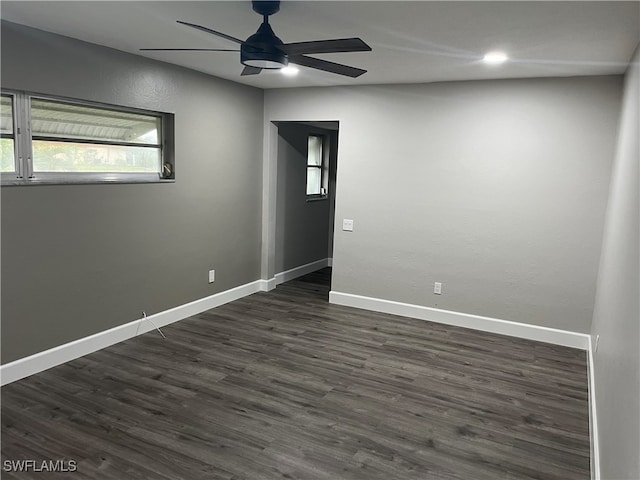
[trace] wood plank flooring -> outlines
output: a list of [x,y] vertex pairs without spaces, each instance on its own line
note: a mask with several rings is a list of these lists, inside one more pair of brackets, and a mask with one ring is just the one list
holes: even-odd
[[151,332],[2,388],[2,460],[76,460],[76,473],[2,472],[2,479],[189,479],[404,480],[589,479],[589,440],[586,359],[583,351],[328,304],[329,268],[279,286],[272,292],[256,294],[163,328],[167,340]]

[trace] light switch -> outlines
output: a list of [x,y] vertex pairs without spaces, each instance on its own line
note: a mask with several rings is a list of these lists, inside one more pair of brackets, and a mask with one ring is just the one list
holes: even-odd
[[343,231],[353,231],[353,225],[354,221],[351,219],[343,219],[343,225],[342,227]]

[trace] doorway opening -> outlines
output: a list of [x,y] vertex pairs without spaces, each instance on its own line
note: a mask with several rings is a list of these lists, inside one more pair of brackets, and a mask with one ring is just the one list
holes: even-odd
[[[274,123],[277,127],[277,143],[275,193],[275,240],[274,265],[276,285],[332,266],[335,211],[335,200],[338,147],[339,121],[287,121]],[[326,270],[321,274],[311,278],[330,280],[331,270]]]

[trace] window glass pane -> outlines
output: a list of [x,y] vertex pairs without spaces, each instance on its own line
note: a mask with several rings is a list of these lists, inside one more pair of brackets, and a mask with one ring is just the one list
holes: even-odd
[[311,165],[322,166],[322,138],[317,136],[308,136],[308,160],[307,164]]
[[89,144],[81,144],[77,143],[33,140],[33,164],[34,172],[96,172],[119,173],[154,173],[160,171],[160,148],[111,145]]
[[9,138],[2,138],[0,141],[0,172],[14,172],[15,170],[14,140]]
[[[12,97],[4,95],[0,97],[0,133],[4,135],[9,135],[13,136],[14,132],[13,117],[13,106]],[[15,146],[13,138],[0,138],[0,172],[15,172]]]
[[321,194],[321,169],[314,167],[307,167],[307,187],[306,194],[310,195]]
[[31,110],[32,132],[33,136],[57,138],[77,139],[147,144],[155,145],[159,144],[161,119],[159,117],[63,103],[33,98],[31,102]]
[[0,133],[5,134],[13,134],[13,108],[12,101],[11,97],[7,96],[2,96],[0,106]]

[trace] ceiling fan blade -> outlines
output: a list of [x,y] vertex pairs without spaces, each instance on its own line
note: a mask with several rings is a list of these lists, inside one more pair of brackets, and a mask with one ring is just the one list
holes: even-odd
[[215,51],[234,52],[238,52],[241,50],[233,49],[221,49],[199,48],[141,48],[140,51]]
[[331,53],[347,52],[372,51],[371,47],[365,43],[361,38],[347,38],[345,39],[339,39],[299,42],[285,44],[277,47],[288,55],[310,54]]
[[290,55],[288,60],[292,63],[324,71],[354,78],[358,77],[366,72],[366,70],[361,69],[328,61],[302,55]]
[[241,40],[231,36],[199,25],[177,20],[177,23],[184,25],[215,35],[237,43],[241,44],[244,42]]
[[259,74],[262,70],[262,68],[250,66],[245,66],[241,73],[241,76],[254,75],[255,75]]

